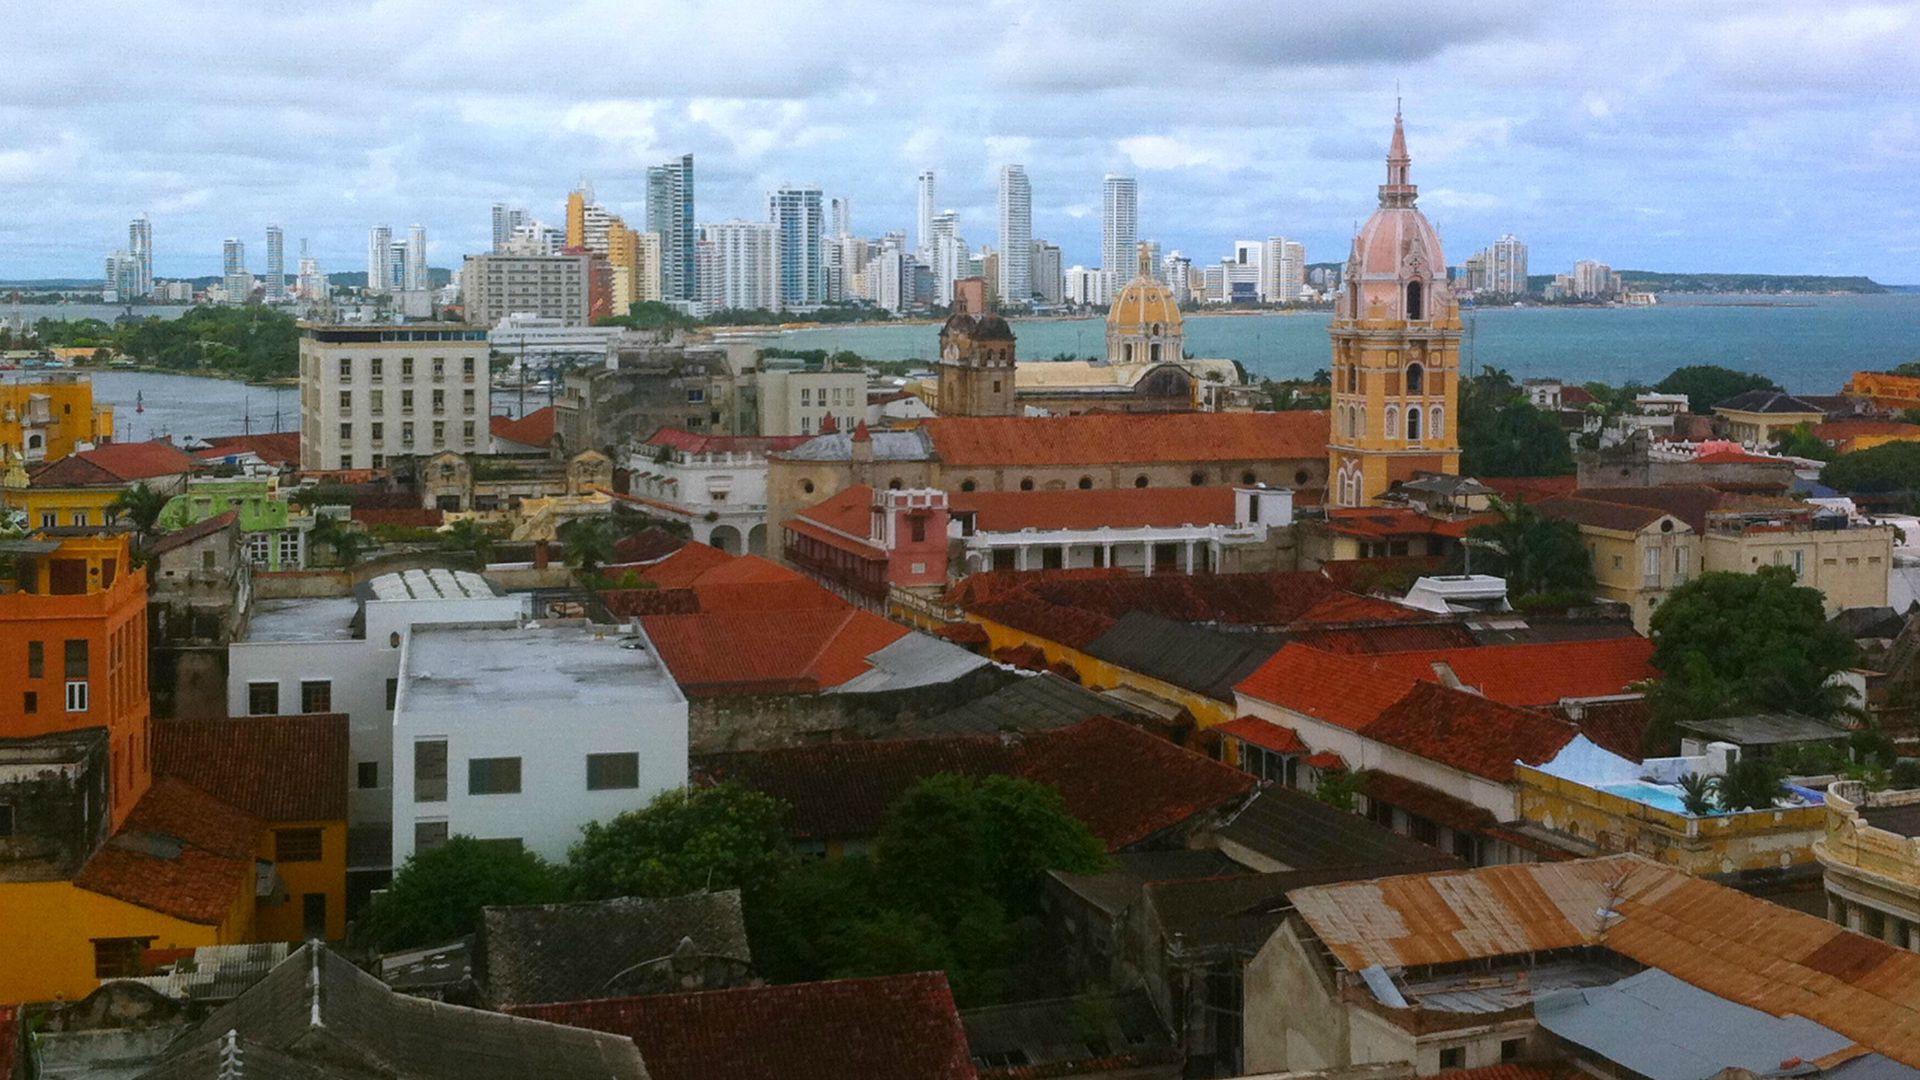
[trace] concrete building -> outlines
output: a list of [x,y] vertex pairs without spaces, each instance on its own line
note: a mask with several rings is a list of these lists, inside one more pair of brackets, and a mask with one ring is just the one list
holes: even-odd
[[302,323],[299,352],[301,405],[301,467],[310,470],[383,468],[389,456],[424,455],[444,450],[479,452],[487,447],[486,419],[491,412],[488,337],[485,327],[463,324],[341,325]]
[[1822,408],[1787,393],[1771,390],[1752,390],[1713,405],[1713,412],[1726,426],[1729,437],[1738,442],[1760,448],[1768,447],[1776,437],[1789,433],[1802,424],[1819,425],[1826,421],[1826,413]]
[[661,248],[660,261],[661,297],[668,302],[692,303],[697,301],[699,284],[696,257],[697,234],[695,212],[693,155],[689,154],[647,170],[647,231],[659,235]]
[[954,304],[954,283],[968,275],[969,248],[964,238],[960,235],[957,214],[954,210],[945,210],[933,217],[930,245],[926,256],[931,274],[933,291],[932,303],[942,307]]
[[784,310],[813,308],[825,303],[826,293],[822,194],[818,186],[785,186],[769,194],[769,219],[776,232],[777,308]]
[[405,291],[414,292],[429,289],[430,284],[427,254],[427,235],[424,225],[416,224],[409,227],[406,251],[406,260],[402,285]]
[[31,466],[61,458],[112,440],[114,426],[112,406],[94,404],[91,376],[70,372],[28,374],[0,383],[0,474],[13,465]]
[[764,361],[756,378],[759,407],[759,433],[768,436],[814,435],[835,428],[849,430],[864,418],[866,405],[866,377],[863,372],[807,368],[794,361],[783,362],[777,359]]
[[620,327],[595,327],[569,324],[559,317],[520,313],[506,316],[493,326],[488,335],[491,351],[511,358],[510,373],[549,373],[556,368],[564,369],[579,364],[605,363],[623,332]]
[[1102,251],[1101,269],[1105,279],[1102,300],[1084,302],[1101,303],[1106,295],[1112,295],[1134,273],[1137,256],[1138,230],[1137,182],[1134,178],[1108,174],[1103,181]]
[[622,446],[665,426],[715,434],[752,434],[758,430],[760,408],[754,383],[759,351],[753,342],[722,345],[653,341],[642,335],[624,335],[616,344],[609,364],[578,367],[565,373],[554,406],[553,432],[568,451]]
[[385,293],[396,287],[391,275],[391,252],[393,244],[392,228],[386,225],[377,225],[370,229],[368,242],[366,291],[374,294]]
[[266,231],[266,248],[265,301],[270,304],[284,302],[287,298],[284,235],[280,225],[269,225]]
[[399,681],[393,716],[395,770],[392,848],[395,865],[456,835],[514,842],[550,860],[562,860],[585,824],[639,809],[660,792],[685,786],[687,779],[688,704],[641,629],[579,624],[497,627],[422,625],[406,635],[400,648]]
[[733,554],[767,554],[767,454],[799,446],[808,436],[703,435],[678,428],[659,428],[629,455],[630,493],[668,510],[668,516],[686,522],[694,540]]
[[518,229],[532,220],[528,212],[523,208],[516,208],[504,203],[494,203],[492,207],[491,222],[491,254],[502,254],[506,244]]
[[252,276],[247,269],[244,244],[240,239],[228,238],[223,242],[223,277],[222,282],[227,302],[231,304],[245,304],[251,293],[253,282]]
[[131,295],[144,297],[152,296],[154,292],[152,222],[143,214],[130,222],[128,252],[135,268],[135,274],[131,284]]
[[1262,267],[1264,279],[1262,292],[1268,303],[1293,303],[1301,301],[1306,288],[1305,251],[1303,243],[1278,237],[1268,239],[1263,254]]
[[1814,844],[1814,853],[1823,868],[1829,920],[1902,949],[1920,951],[1920,790],[1870,792],[1860,780],[1834,782],[1826,791],[1826,826],[1824,836]]
[[462,299],[468,321],[491,327],[511,315],[529,314],[558,319],[566,326],[581,327],[589,325],[589,255],[581,254],[527,255],[512,254],[466,256],[461,275]]
[[780,232],[776,224],[736,220],[702,226],[699,268],[701,302],[707,311],[732,310],[778,310],[781,305],[780,269],[781,265]]
[[936,202],[936,176],[933,170],[924,170],[918,176],[916,182],[917,206],[917,226],[915,236],[915,249],[924,259],[932,256],[933,226]]
[[1031,245],[1031,270],[1033,294],[1038,301],[1052,305],[1062,304],[1065,299],[1065,283],[1061,248],[1045,240],[1034,240]]
[[999,246],[1000,252],[998,290],[1003,303],[1014,306],[1027,306],[1031,301],[1033,292],[1032,261],[1032,196],[1030,183],[1023,166],[1015,164],[1001,167],[999,181]]

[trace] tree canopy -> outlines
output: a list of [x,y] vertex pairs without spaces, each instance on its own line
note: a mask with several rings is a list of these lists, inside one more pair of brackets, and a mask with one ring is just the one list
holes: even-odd
[[172,320],[154,316],[113,325],[95,319],[73,320],[42,319],[35,324],[35,337],[42,345],[110,348],[139,362],[179,371],[209,371],[255,379],[292,376],[297,373],[298,329],[294,315],[257,305],[233,307],[194,307]]
[[1655,389],[1663,393],[1688,395],[1690,412],[1703,415],[1710,414],[1714,405],[1745,392],[1753,390],[1779,390],[1779,386],[1766,377],[1716,365],[1705,364],[1684,366],[1676,369],[1655,385]]
[[1574,522],[1543,517],[1523,502],[1516,503],[1496,502],[1500,521],[1471,528],[1467,539],[1498,547],[1478,549],[1472,556],[1477,568],[1506,578],[1511,600],[1518,606],[1580,603],[1592,598],[1595,581],[1590,555]]
[[1841,492],[1875,494],[1910,492],[1920,489],[1920,442],[1890,442],[1841,455],[1830,462],[1822,469],[1820,482]]
[[446,941],[474,932],[483,906],[549,903],[561,898],[561,881],[553,868],[538,856],[513,844],[456,836],[436,848],[414,854],[400,867],[386,891],[376,896],[356,926],[370,947],[382,950],[400,949]]
[[1855,661],[1853,640],[1826,620],[1821,592],[1797,584],[1790,568],[1765,566],[1752,573],[1712,572],[1679,586],[1654,612],[1650,629],[1655,645],[1653,662],[1663,675],[1651,691],[1655,722],[1649,737],[1649,751],[1668,752],[1677,738],[1676,723],[1750,712],[1796,712],[1819,718],[1831,717],[1848,707],[1846,690],[1827,684],[1829,678]]
[[794,865],[783,828],[786,806],[771,796],[733,784],[664,791],[642,809],[624,813],[606,822],[589,823],[569,853],[568,889],[580,900],[625,896],[670,896],[699,890],[737,888],[751,895],[767,888]]
[[1490,367],[1461,384],[1459,435],[1462,453],[1461,470],[1464,475],[1481,477],[1565,475],[1576,469],[1566,436],[1556,420],[1526,402],[1509,374],[1498,368]]
[[1772,441],[1774,451],[1783,455],[1823,461],[1833,457],[1834,450],[1814,434],[1812,424],[1804,422],[1789,430],[1777,432]]

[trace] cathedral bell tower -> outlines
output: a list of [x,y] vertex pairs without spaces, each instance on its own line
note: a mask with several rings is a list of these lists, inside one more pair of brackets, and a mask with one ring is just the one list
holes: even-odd
[[1461,326],[1457,303],[1446,279],[1446,262],[1438,234],[1416,206],[1417,188],[1412,183],[1402,118],[1397,108],[1385,182],[1379,189],[1379,206],[1354,238],[1330,328],[1333,384],[1329,452],[1330,505],[1366,506],[1393,485],[1424,472],[1456,474],[1459,467],[1459,446],[1456,434]]

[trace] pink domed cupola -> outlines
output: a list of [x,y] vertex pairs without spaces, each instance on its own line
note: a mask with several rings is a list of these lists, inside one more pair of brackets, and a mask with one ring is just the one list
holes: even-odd
[[1344,319],[1424,322],[1451,317],[1455,302],[1446,282],[1446,262],[1438,234],[1416,206],[1418,188],[1410,181],[1410,156],[1407,150],[1402,116],[1397,108],[1387,167],[1387,182],[1379,186],[1379,206],[1355,237],[1335,317]]

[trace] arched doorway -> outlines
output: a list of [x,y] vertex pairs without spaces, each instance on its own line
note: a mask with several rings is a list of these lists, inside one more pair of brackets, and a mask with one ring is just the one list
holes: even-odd
[[741,536],[737,528],[729,525],[719,525],[714,528],[708,540],[710,545],[729,554],[737,555],[742,553]]
[[751,527],[747,536],[747,552],[754,555],[766,555],[766,527],[763,523]]

